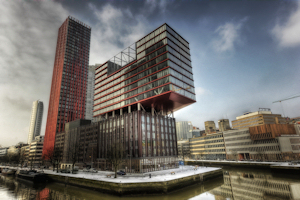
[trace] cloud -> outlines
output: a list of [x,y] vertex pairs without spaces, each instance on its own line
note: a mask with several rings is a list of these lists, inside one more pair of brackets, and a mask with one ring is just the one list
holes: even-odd
[[240,30],[243,24],[247,19],[248,18],[241,19],[238,23],[228,22],[223,25],[219,26],[214,32],[218,34],[218,38],[212,41],[212,45],[215,50],[215,51],[220,52],[230,51],[234,50],[234,46],[238,43],[240,42]]
[[[28,129],[30,119],[32,102],[38,99],[44,102],[45,108],[48,107],[48,103],[53,67],[58,28],[69,14],[60,4],[53,1],[0,1],[0,69],[0,98],[1,102],[0,107],[0,119],[1,123],[0,130],[1,134],[0,141],[3,146],[7,146],[16,143],[12,138],[18,138],[18,141],[27,141]],[[44,114],[43,127],[45,127],[47,109],[45,109]],[[43,129],[41,134],[44,134]]]
[[97,22],[93,25],[92,30],[91,42],[90,59],[90,64],[99,63],[105,62],[130,45],[135,42],[143,36],[144,36],[147,30],[147,20],[142,16],[134,16],[129,9],[120,9],[116,8],[109,4],[106,5],[99,9],[93,4],[89,2],[89,7]]
[[160,12],[160,14],[165,14],[167,10],[168,3],[172,2],[170,1],[172,0],[146,0],[145,5],[145,10],[149,11],[151,13],[156,12],[154,13]]
[[286,22],[282,24],[277,23],[274,27],[271,32],[278,42],[280,47],[292,47],[300,45],[300,1],[298,1],[297,9],[291,14]]

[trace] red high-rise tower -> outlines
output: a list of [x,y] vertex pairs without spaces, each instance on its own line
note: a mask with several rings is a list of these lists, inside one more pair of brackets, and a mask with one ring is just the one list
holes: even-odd
[[53,73],[47,120],[46,128],[43,151],[43,155],[47,155],[48,151],[54,148],[55,138],[56,133],[59,132],[64,131],[65,123],[78,119],[81,119],[85,117],[85,110],[86,92],[89,57],[90,42],[91,28],[83,23],[74,18],[69,16],[61,26],[59,29]]

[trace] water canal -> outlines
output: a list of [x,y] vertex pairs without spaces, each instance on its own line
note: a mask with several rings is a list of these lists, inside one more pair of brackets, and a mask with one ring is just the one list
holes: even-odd
[[273,173],[269,170],[265,170],[241,168],[223,168],[223,178],[213,180],[206,182],[203,184],[195,185],[166,195],[146,196],[140,196],[120,197],[101,193],[96,191],[55,183],[51,183],[44,185],[33,185],[27,182],[20,181],[10,177],[0,176],[0,199],[3,200],[65,200],[95,200],[99,199],[104,200],[127,200],[131,199],[152,200],[155,196],[155,200],[182,200],[187,199],[196,200],[200,199],[207,200],[213,199],[220,200],[253,199],[291,199],[296,200],[300,199],[300,178],[294,175],[290,175],[278,173]]

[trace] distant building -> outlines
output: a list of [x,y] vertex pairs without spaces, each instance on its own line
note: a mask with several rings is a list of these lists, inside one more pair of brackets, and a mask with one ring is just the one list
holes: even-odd
[[178,152],[178,156],[183,159],[190,158],[190,147],[189,140],[179,140],[178,142],[177,140]]
[[221,132],[232,129],[230,127],[229,119],[221,119],[218,121],[219,131]]
[[27,143],[30,144],[31,142],[35,137],[40,135],[42,123],[43,111],[44,106],[42,101],[36,100],[38,101],[34,101],[32,106],[31,117],[29,131]]
[[205,133],[210,134],[211,133],[215,133],[216,132],[216,128],[215,123],[214,121],[206,121],[204,122],[205,126]]
[[97,65],[89,65],[88,72],[87,84],[86,97],[86,102],[85,109],[86,107],[85,114],[85,119],[92,120],[93,118],[93,110],[94,98],[95,80],[95,68],[101,65],[99,64],[95,64]]
[[[58,133],[56,134],[55,149],[61,150],[62,154],[62,158],[61,167],[64,168],[70,168],[72,165],[72,159],[75,155],[76,153],[76,160],[77,165],[80,162],[79,155],[83,153],[86,149],[82,144],[85,140],[85,136],[81,137],[80,131],[80,127],[84,126],[89,125],[91,124],[91,120],[80,119],[70,122],[66,123],[64,132]],[[86,136],[90,139],[90,134]],[[94,131],[94,128],[90,130]],[[93,141],[88,140],[92,143]],[[95,159],[97,156],[96,155],[95,153]],[[95,132],[96,134],[99,132]]]
[[202,132],[198,129],[193,129],[192,132],[192,138],[196,137],[200,137],[201,136],[200,132]]
[[24,153],[26,157],[26,159],[27,165],[38,166],[40,166],[42,163],[42,155],[44,139],[44,136],[37,136],[30,144],[28,148],[25,148]]
[[3,147],[5,148],[0,148],[0,157],[6,156],[7,154],[8,147]]
[[177,140],[185,140],[191,138],[192,138],[192,134],[193,126],[191,122],[189,121],[178,121],[177,123],[176,121],[176,126]]
[[264,125],[251,127],[243,129],[235,130],[231,130],[223,132],[226,150],[228,159],[249,159],[267,161],[275,161],[290,160],[294,160],[300,157],[300,136],[296,134],[294,125],[284,124],[266,124]]
[[268,124],[286,124],[286,119],[280,116],[282,115],[278,114],[271,114],[273,113],[269,110],[271,109],[260,109],[259,111],[255,112],[248,112],[243,115],[236,117],[236,120],[233,120],[232,123],[232,128],[235,129],[241,129],[248,128],[248,127],[261,125]]
[[189,139],[190,145],[190,153],[192,158],[195,159],[213,160],[220,159],[224,159],[226,158],[226,154],[224,142],[223,133],[221,132],[219,133],[215,133],[209,134],[205,136],[194,138]]

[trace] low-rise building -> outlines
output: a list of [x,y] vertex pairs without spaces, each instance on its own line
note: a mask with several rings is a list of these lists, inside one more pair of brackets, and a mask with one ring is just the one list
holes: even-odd
[[6,156],[7,154],[8,147],[2,147],[4,148],[0,148],[0,157]]
[[249,159],[267,161],[275,161],[290,160],[294,160],[294,158],[299,156],[299,152],[300,136],[296,134],[295,129],[293,125],[283,124],[268,124],[266,125],[258,126],[237,130],[232,130],[223,132],[226,150],[228,159],[237,159],[241,160],[244,159],[248,160]]
[[286,124],[287,122],[285,118],[284,118],[279,114],[272,114],[271,110],[269,109],[260,109],[259,111],[255,112],[248,112],[243,114],[243,115],[236,117],[236,120],[233,120],[232,123],[232,128],[235,129],[242,129],[254,126],[257,126],[267,124]]
[[220,132],[218,133],[208,134],[208,135],[200,137],[190,139],[190,153],[192,158],[195,159],[205,159],[209,160],[224,159],[226,158],[226,154],[225,149],[223,134],[224,133]]
[[[42,164],[42,155],[44,139],[44,136],[36,136],[32,142],[30,143],[29,148],[25,148],[24,154],[27,155],[28,153],[27,161],[27,165],[37,166],[41,166]],[[26,151],[30,150],[29,151],[29,152]]]
[[218,122],[219,130],[220,132],[224,131],[229,130],[231,129],[229,121],[229,119],[220,119]]
[[179,140],[181,141],[177,141],[178,151],[178,157],[184,159],[190,158],[190,145],[189,140]]
[[216,132],[216,128],[215,123],[214,121],[206,121],[204,122],[205,126],[205,133],[208,134],[215,133]]

